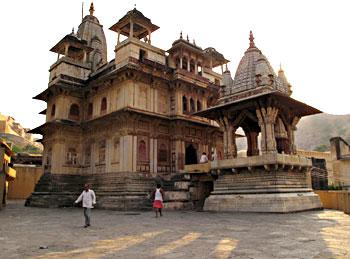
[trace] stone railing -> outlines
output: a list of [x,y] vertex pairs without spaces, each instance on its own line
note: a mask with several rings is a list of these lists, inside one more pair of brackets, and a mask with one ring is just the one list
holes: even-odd
[[206,173],[210,172],[211,168],[211,163],[209,162],[207,163],[196,164],[186,165],[184,167],[184,171],[187,173]]
[[211,162],[211,169],[217,169],[240,168],[247,168],[263,166],[267,167],[274,166],[279,166],[302,167],[311,167],[312,165],[311,159],[304,157],[296,155],[291,155],[275,153],[265,154],[257,156],[246,157],[242,157],[230,159],[219,160]]
[[209,83],[209,79],[206,78],[199,75],[197,75],[193,72],[190,72],[184,69],[181,69],[179,68],[175,70],[175,78],[178,79],[187,79],[187,81],[192,80],[196,81],[203,84],[208,85]]
[[311,167],[312,165],[311,159],[304,157],[296,155],[290,155],[284,154],[272,153],[270,154],[265,154],[257,156],[245,157],[241,157],[229,159],[219,160],[208,162],[209,163],[199,164],[185,165],[184,171],[187,173],[207,173],[211,171],[211,170],[247,168],[250,169],[254,167],[259,167],[264,166],[267,171],[277,166],[287,166],[291,168],[303,169],[307,167]]

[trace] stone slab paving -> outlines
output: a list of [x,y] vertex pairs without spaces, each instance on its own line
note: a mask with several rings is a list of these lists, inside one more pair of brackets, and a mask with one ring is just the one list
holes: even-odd
[[8,206],[0,212],[0,258],[179,258],[350,258],[350,216],[338,211],[326,210],[287,214],[221,213],[168,211],[164,213],[164,217],[156,219],[152,212],[124,212],[101,210],[92,210],[92,227],[86,229],[82,228],[83,220],[82,210],[78,208],[44,209],[23,207],[23,202],[11,202]]

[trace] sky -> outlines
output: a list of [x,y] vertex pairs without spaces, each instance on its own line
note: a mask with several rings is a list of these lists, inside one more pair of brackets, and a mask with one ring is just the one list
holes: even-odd
[[[180,31],[191,40],[195,39],[197,45],[203,48],[213,47],[231,61],[228,66],[233,76],[239,62],[249,45],[249,30],[253,31],[256,45],[268,59],[276,72],[281,64],[292,87],[293,93],[292,97],[331,114],[350,114],[349,96],[350,92],[349,67],[350,57],[350,14],[350,1],[332,0],[226,0],[206,1],[190,0],[135,0],[131,1],[117,0],[94,0],[95,15],[104,26],[107,42],[109,60],[114,58],[114,47],[117,41],[116,33],[108,29],[134,6],[161,28],[152,34],[152,44],[166,50],[170,48],[173,41],[179,38]],[[75,32],[81,21],[81,7],[84,2],[84,14],[87,15],[91,0],[6,0],[1,3],[0,27],[1,33],[0,48],[1,52],[0,67],[0,112],[13,117],[25,127],[32,128],[45,123],[45,116],[37,114],[46,108],[46,103],[31,98],[47,88],[49,76],[48,68],[56,61],[57,55],[48,50],[75,27]]]

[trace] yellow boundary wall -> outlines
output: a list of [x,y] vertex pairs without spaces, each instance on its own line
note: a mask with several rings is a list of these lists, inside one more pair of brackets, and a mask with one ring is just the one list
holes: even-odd
[[9,182],[8,194],[7,198],[10,199],[25,199],[29,197],[30,195],[34,190],[36,184],[40,178],[43,173],[43,169],[41,166],[37,167],[29,165],[15,165],[15,169],[17,174],[17,176],[15,180],[11,182]]
[[348,214],[350,214],[350,191],[329,191],[315,190],[314,192],[319,195],[320,198],[324,208],[329,209],[333,209],[342,211]]

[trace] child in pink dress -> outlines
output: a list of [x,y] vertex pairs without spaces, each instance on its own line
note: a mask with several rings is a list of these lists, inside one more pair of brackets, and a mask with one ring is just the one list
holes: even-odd
[[158,211],[161,217],[162,216],[163,200],[164,195],[164,191],[162,189],[160,184],[157,184],[157,188],[153,191],[152,197],[154,197],[153,208],[154,208],[156,213],[156,217],[158,217]]

